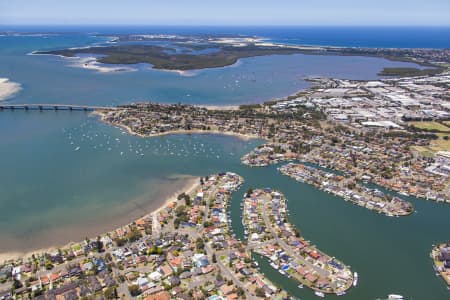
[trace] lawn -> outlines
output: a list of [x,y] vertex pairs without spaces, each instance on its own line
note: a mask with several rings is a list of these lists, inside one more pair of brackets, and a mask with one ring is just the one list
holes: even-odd
[[447,126],[437,122],[429,121],[425,121],[423,122],[409,122],[409,124],[417,128],[421,129],[430,130],[434,130],[442,132],[446,132],[450,133],[450,127],[447,127]]
[[444,140],[442,137],[446,135],[441,133],[439,134],[438,134],[440,138],[436,140],[431,141],[430,146],[416,146],[412,147],[415,151],[419,152],[422,156],[429,157],[433,157],[435,152],[442,151],[450,151],[450,140]]
[[439,139],[431,142],[432,146],[432,147],[436,149],[436,151],[450,151],[450,140],[447,140]]

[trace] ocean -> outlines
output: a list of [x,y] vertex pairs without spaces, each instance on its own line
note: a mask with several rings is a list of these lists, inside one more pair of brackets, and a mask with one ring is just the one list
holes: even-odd
[[[450,206],[411,198],[418,212],[407,218],[389,218],[349,204],[328,194],[278,174],[275,168],[249,168],[240,164],[240,157],[262,142],[258,140],[247,141],[219,135],[177,135],[153,138],[141,138],[128,135],[121,130],[99,122],[97,118],[81,112],[0,112],[0,252],[25,251],[82,239],[87,235],[95,235],[125,223],[160,204],[163,198],[182,187],[185,176],[200,176],[223,171],[232,171],[244,176],[246,183],[233,197],[231,210],[234,230],[238,235],[242,233],[239,204],[243,193],[248,187],[274,187],[284,192],[288,198],[292,221],[297,225],[305,236],[325,252],[342,260],[360,274],[360,284],[341,299],[376,299],[395,292],[416,299],[448,299],[448,292],[442,280],[435,276],[428,255],[433,243],[448,240]],[[449,48],[450,28],[311,28],[255,27],[251,28],[197,27],[36,27],[4,28],[0,31],[42,32],[59,34],[0,36],[0,76],[22,84],[22,91],[6,103],[66,103],[100,105],[115,105],[142,100],[169,103],[184,103],[225,105],[260,102],[289,95],[308,86],[305,77],[318,75],[355,79],[376,79],[383,67],[410,66],[415,64],[388,61],[380,58],[299,55],[258,57],[245,59],[230,67],[196,71],[183,74],[152,69],[144,65],[136,66],[137,71],[102,73],[82,68],[78,60],[50,56],[28,55],[31,51],[102,44],[106,39],[93,36],[94,32],[111,33],[121,32],[194,34],[202,33],[258,35],[275,42],[298,44],[321,44],[337,46]],[[312,291],[302,290],[263,264],[263,269],[267,276],[301,299],[311,299]]]

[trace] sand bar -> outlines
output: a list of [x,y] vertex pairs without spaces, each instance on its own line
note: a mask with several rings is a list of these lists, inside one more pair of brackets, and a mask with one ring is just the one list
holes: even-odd
[[0,101],[5,100],[12,97],[16,94],[21,90],[21,85],[18,83],[10,81],[8,78],[0,78]]

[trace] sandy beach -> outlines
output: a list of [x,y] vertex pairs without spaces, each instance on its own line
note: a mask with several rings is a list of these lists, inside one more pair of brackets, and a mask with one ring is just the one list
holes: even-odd
[[98,62],[97,61],[95,57],[86,57],[84,58],[78,58],[76,62],[70,64],[70,66],[80,68],[88,69],[89,70],[93,70],[102,73],[123,72],[128,72],[137,71],[137,69],[131,67],[119,66],[110,66],[102,64]]
[[0,78],[0,101],[7,99],[13,96],[18,93],[21,89],[21,85],[18,83],[10,81],[8,78]]
[[110,232],[127,225],[144,216],[150,216],[165,208],[169,202],[177,201],[177,197],[181,192],[190,193],[199,188],[200,184],[199,177],[187,175],[175,175],[168,180],[171,182],[164,187],[153,197],[149,199],[145,196],[145,203],[140,203],[143,199],[130,199],[127,201],[108,216],[93,220],[83,221],[78,224],[74,224],[67,227],[55,227],[41,235],[39,247],[32,247],[27,243],[15,241],[12,237],[1,237],[2,243],[7,243],[16,246],[18,250],[10,250],[0,251],[0,262],[14,259],[31,257],[32,254],[47,252],[52,252],[56,250],[84,240],[85,237],[94,238],[97,236]]
[[239,109],[239,105],[199,105],[199,107],[203,107],[209,110],[237,110]]

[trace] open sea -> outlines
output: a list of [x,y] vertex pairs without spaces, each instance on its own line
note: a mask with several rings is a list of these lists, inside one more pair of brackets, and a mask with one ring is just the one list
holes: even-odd
[[[275,187],[288,196],[291,219],[306,237],[327,253],[340,259],[359,273],[359,285],[340,298],[360,300],[382,298],[390,293],[403,294],[409,299],[449,299],[449,292],[441,279],[435,276],[429,254],[433,243],[449,240],[450,206],[411,198],[418,212],[406,218],[389,218],[352,205],[321,191],[283,176],[274,168],[249,168],[240,164],[240,157],[263,141],[244,141],[236,138],[216,135],[176,135],[152,138],[141,138],[129,135],[117,128],[100,123],[96,117],[80,112],[2,111],[0,115],[0,252],[26,251],[61,244],[95,235],[125,223],[160,205],[164,198],[183,187],[184,178],[230,170],[244,176],[246,183],[233,197],[231,209],[234,229],[238,236],[242,234],[240,203],[244,191],[250,187]],[[377,47],[450,48],[450,28],[438,28],[262,27],[117,27],[0,27],[0,31],[17,31],[34,34],[0,36],[0,76],[22,84],[22,91],[4,103],[66,103],[96,105],[115,105],[142,100],[169,103],[183,103],[225,105],[260,102],[289,95],[308,86],[305,77],[318,75],[354,79],[375,79],[383,67],[415,66],[409,63],[393,62],[378,58],[304,55],[272,56],[243,59],[233,66],[188,72],[184,74],[153,69],[148,65],[132,66],[135,71],[102,73],[83,68],[80,60],[45,55],[29,55],[32,51],[100,45],[106,42],[107,38],[94,37],[93,33],[239,34],[260,36],[275,42],[294,44]],[[317,298],[307,288],[301,290],[262,261],[262,269],[269,278],[302,300]]]

